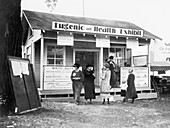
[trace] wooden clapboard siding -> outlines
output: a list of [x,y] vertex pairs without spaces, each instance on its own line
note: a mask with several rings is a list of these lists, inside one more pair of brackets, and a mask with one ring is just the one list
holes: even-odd
[[73,64],[73,51],[72,47],[68,46],[66,46],[66,66],[72,66]]
[[39,89],[40,85],[40,40],[36,42],[35,43],[35,72],[36,84]]

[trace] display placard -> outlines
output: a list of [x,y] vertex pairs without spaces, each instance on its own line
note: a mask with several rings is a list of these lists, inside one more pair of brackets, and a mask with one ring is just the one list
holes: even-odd
[[128,70],[132,68],[133,69],[133,73],[135,76],[135,87],[149,87],[148,82],[149,84],[148,79],[149,81],[148,67],[132,67],[134,68],[130,67],[121,67],[121,85],[127,85],[127,79],[129,74]]
[[102,35],[96,37],[96,47],[101,47],[110,48],[110,37],[107,37],[107,38],[104,36],[100,36]]
[[49,66],[45,66],[44,69],[44,89],[70,89],[72,88],[72,82],[70,78],[71,74],[73,70],[73,67],[65,67]]
[[73,46],[74,45],[74,41],[73,34],[70,35],[69,33],[59,33],[57,37],[57,45],[68,46]]

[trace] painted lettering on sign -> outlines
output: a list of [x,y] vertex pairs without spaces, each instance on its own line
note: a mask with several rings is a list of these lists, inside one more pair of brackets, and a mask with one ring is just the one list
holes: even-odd
[[118,28],[111,27],[99,26],[89,25],[81,24],[69,23],[61,22],[57,22],[53,21],[52,24],[52,29],[56,30],[71,31],[77,31],[81,32],[94,33],[106,34],[113,35],[119,35],[134,36],[142,37],[143,35],[143,30],[130,29]]

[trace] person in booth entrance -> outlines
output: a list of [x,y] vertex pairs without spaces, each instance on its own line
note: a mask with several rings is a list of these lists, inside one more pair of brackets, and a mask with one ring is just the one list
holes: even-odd
[[133,69],[129,69],[129,73],[127,81],[127,85],[128,85],[125,98],[123,99],[123,103],[124,102],[128,101],[128,99],[132,99],[131,103],[134,103],[134,99],[137,98],[138,98],[138,97],[135,86],[135,75],[133,73]]
[[114,70],[115,70],[116,66],[115,62],[113,61],[114,57],[112,56],[110,56],[108,60],[107,61],[107,62],[110,66],[111,76],[110,80],[110,84],[111,88],[117,87],[116,86],[117,78],[116,74]]
[[83,72],[78,68],[81,66],[77,63],[76,63],[73,65],[74,69],[71,74],[72,85],[73,91],[73,97],[75,101],[76,104],[78,105],[80,102],[80,96],[83,85],[84,77]]
[[93,65],[86,65],[86,69],[84,71],[84,84],[85,94],[85,98],[86,102],[89,98],[90,101],[90,103],[91,105],[92,99],[95,99],[95,88],[94,81],[95,77],[94,73],[94,69]]

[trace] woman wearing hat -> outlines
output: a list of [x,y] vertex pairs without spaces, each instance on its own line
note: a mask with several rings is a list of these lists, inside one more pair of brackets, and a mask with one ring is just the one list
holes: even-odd
[[85,77],[84,82],[85,96],[86,102],[89,98],[90,101],[90,105],[93,98],[94,100],[95,98],[95,89],[94,80],[95,78],[93,65],[87,65],[85,70],[84,71],[84,79]]
[[110,84],[111,88],[113,88],[117,86],[116,84],[117,80],[117,76],[115,71],[116,65],[114,61],[113,62],[114,57],[112,56],[111,55],[107,61],[107,63],[111,66],[109,67],[111,72]]
[[77,105],[78,104],[80,103],[80,97],[81,91],[83,86],[84,76],[81,70],[79,70],[80,65],[77,63],[76,63],[73,65],[74,69],[72,72],[71,77],[72,82],[73,92],[74,99]]
[[126,96],[123,100],[123,102],[125,102],[129,100],[127,99],[132,99],[132,102],[130,103],[134,103],[134,99],[137,98],[138,98],[138,97],[135,86],[135,81],[134,83],[135,79],[135,75],[133,73],[133,69],[129,69],[129,73],[127,81],[128,88],[127,86]]
[[102,105],[103,103],[104,105],[106,98],[109,105],[110,91],[110,82],[111,72],[109,68],[110,68],[110,65],[107,63],[103,66],[101,79],[102,79],[100,91],[100,95],[101,95],[103,101],[102,103]]

